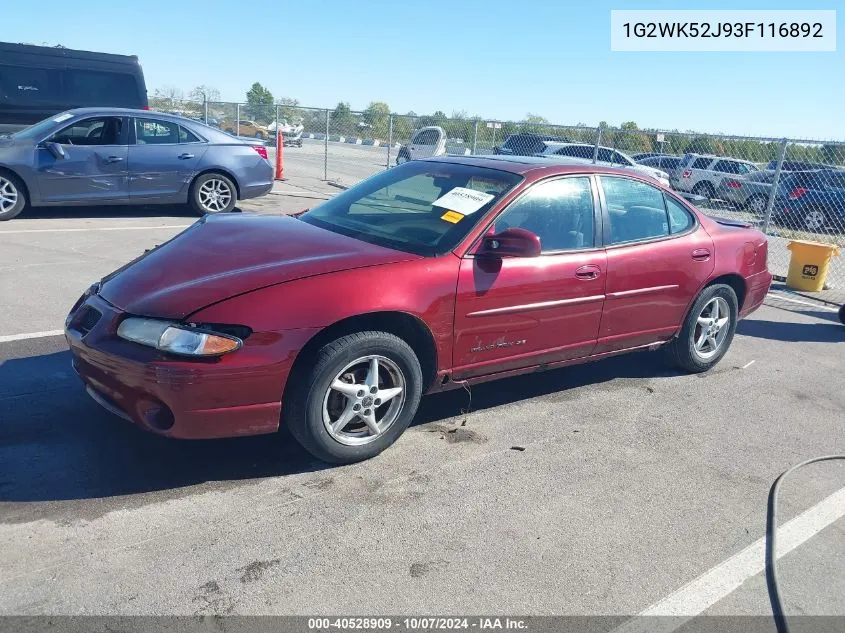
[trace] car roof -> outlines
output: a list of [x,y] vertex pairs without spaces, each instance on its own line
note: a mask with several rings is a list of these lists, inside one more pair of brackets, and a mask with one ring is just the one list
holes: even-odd
[[75,116],[81,116],[102,114],[103,115],[125,115],[129,116],[134,115],[151,116],[180,119],[188,118],[183,116],[179,115],[145,109],[110,107],[105,106],[101,107],[91,107],[75,108],[64,112],[72,113]]
[[641,176],[647,180],[651,180],[647,174],[641,173],[624,168],[607,166],[607,164],[598,163],[594,164],[590,159],[582,159],[567,157],[512,156],[508,155],[483,155],[471,156],[447,155],[420,159],[427,162],[434,162],[470,165],[514,173],[525,176],[530,174],[538,176],[564,174],[591,173],[603,173],[629,176]]

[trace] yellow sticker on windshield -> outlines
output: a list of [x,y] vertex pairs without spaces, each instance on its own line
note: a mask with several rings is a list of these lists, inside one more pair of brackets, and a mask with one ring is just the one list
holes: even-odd
[[448,211],[443,215],[442,214],[441,219],[451,223],[457,223],[466,216],[454,211]]

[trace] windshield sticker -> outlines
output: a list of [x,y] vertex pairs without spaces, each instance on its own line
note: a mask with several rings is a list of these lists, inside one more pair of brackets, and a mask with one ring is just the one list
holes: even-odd
[[73,115],[70,113],[63,113],[53,118],[53,121],[58,123],[66,120],[72,118]]
[[453,210],[459,214],[468,215],[477,211],[494,198],[494,195],[461,187],[456,187],[432,203],[433,206],[442,207]]
[[464,215],[450,210],[445,213],[440,219],[451,223],[456,223],[465,217]]

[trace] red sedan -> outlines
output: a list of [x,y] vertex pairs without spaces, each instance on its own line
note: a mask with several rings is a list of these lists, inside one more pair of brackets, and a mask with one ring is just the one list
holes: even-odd
[[747,225],[709,218],[648,177],[594,165],[556,164],[533,158],[443,157],[407,163],[376,175],[297,218],[234,214],[207,216],[172,239],[93,285],[73,307],[65,325],[74,365],[92,397],[108,409],[150,431],[176,438],[206,438],[269,433],[285,423],[306,449],[325,462],[346,463],[372,457],[393,443],[411,422],[423,394],[542,369],[559,367],[632,351],[667,346],[671,360],[686,370],[698,373],[712,368],[729,349],[738,320],[760,306],[770,286],[765,236]]

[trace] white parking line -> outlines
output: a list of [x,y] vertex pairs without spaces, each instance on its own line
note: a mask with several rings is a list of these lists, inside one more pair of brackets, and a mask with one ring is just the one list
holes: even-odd
[[838,312],[837,308],[828,307],[824,305],[797,300],[785,297],[780,294],[774,293],[770,293],[769,296],[776,299],[792,303],[798,304],[832,312]]
[[22,340],[49,337],[64,335],[64,330],[54,330],[52,331],[46,331],[9,335],[0,335],[0,343]]
[[51,233],[74,232],[101,231],[143,230],[182,228],[186,228],[192,224],[185,225],[168,225],[146,226],[110,227],[71,228],[43,229],[27,229],[0,231],[0,235],[11,234],[36,233]]
[[[648,608],[635,617],[616,629],[612,633],[670,633],[681,627],[685,622],[702,613],[738,588],[747,580],[765,570],[765,538],[761,538],[741,551]],[[842,488],[806,511],[781,526],[777,533],[777,559],[782,557],[802,544],[826,527],[845,516],[845,488]],[[653,616],[671,616],[658,619]]]

